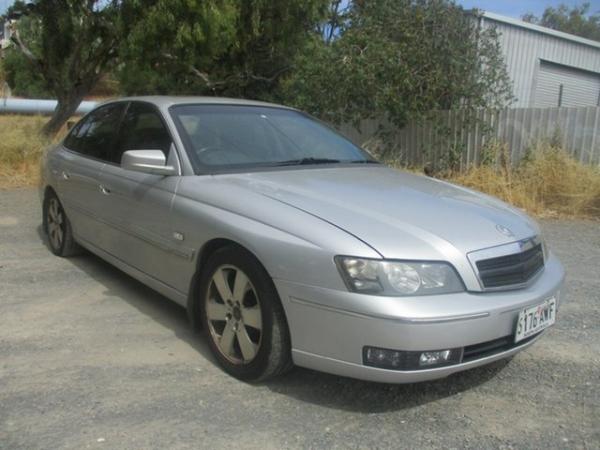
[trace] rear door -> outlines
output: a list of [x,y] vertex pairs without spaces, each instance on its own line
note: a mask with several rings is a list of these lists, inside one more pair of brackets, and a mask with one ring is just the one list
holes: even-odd
[[78,123],[65,140],[61,149],[57,153],[59,173],[55,174],[59,180],[57,188],[59,197],[71,221],[76,237],[98,246],[101,242],[100,204],[102,199],[99,179],[101,170],[104,165],[116,142],[119,125],[125,107],[125,103],[113,103],[99,108],[88,115]]
[[176,250],[178,242],[174,237],[171,225],[170,210],[180,177],[149,174],[123,169],[120,165],[122,154],[128,150],[162,150],[169,164],[179,168],[179,159],[169,131],[159,111],[154,105],[143,102],[132,102],[125,113],[117,145],[109,163],[104,166],[100,177],[103,190],[103,202],[102,213],[105,220],[110,226],[106,250],[119,259],[166,284],[172,286],[169,274],[170,261],[175,258],[186,257]]

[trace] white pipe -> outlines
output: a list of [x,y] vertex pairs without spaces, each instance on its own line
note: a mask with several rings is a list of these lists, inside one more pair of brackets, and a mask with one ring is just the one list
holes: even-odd
[[[50,115],[55,111],[57,104],[57,100],[27,99],[4,98],[0,100],[0,114],[29,114]],[[91,101],[83,101],[76,110],[75,115],[82,115],[92,110],[97,104],[97,102]]]

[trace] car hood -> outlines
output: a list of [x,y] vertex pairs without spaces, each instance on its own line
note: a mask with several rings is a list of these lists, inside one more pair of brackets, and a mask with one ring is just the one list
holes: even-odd
[[330,223],[360,239],[386,258],[419,259],[438,259],[462,255],[472,251],[516,241],[539,233],[537,225],[521,212],[494,198],[457,186],[431,178],[391,169],[384,166],[353,166],[270,171],[220,176],[222,182],[231,183],[303,211]]

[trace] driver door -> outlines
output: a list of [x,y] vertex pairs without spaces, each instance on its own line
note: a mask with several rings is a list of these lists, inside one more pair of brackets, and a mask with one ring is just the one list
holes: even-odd
[[166,284],[171,285],[168,270],[170,259],[182,257],[176,255],[176,243],[171,226],[170,210],[180,177],[157,175],[123,169],[120,164],[122,155],[127,150],[162,150],[169,164],[179,168],[178,156],[170,134],[159,111],[152,105],[144,102],[132,102],[125,113],[118,140],[112,160],[103,167],[100,176],[100,180],[104,203],[103,213],[109,226],[108,242],[106,250],[117,258]]

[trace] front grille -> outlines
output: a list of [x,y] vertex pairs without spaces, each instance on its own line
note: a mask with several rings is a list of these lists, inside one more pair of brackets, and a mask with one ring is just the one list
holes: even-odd
[[476,265],[479,272],[479,276],[485,288],[494,288],[511,286],[524,284],[537,274],[540,269],[544,266],[544,257],[541,243],[523,252],[494,258],[477,261]]

